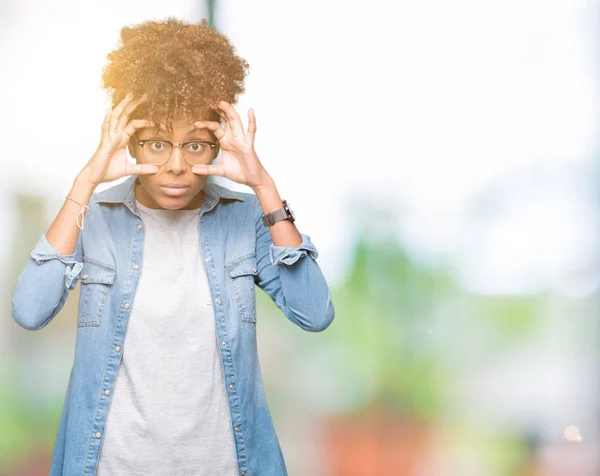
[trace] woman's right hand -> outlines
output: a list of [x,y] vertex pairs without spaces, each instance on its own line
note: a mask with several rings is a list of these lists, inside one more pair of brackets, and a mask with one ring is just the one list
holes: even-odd
[[126,155],[125,150],[131,137],[137,129],[153,126],[154,122],[141,119],[128,122],[129,116],[137,106],[147,99],[147,94],[132,102],[133,96],[130,92],[114,109],[108,108],[103,122],[100,143],[95,153],[80,173],[78,178],[84,179],[94,185],[113,181],[125,176],[153,174],[158,171],[158,166],[149,164],[131,164]]

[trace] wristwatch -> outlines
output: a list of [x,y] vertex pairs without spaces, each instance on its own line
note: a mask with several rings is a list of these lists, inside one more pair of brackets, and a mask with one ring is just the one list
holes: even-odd
[[287,219],[292,222],[294,222],[296,218],[294,212],[289,206],[286,200],[282,200],[283,207],[272,212],[267,214],[263,214],[262,219],[263,223],[267,228],[278,222]]

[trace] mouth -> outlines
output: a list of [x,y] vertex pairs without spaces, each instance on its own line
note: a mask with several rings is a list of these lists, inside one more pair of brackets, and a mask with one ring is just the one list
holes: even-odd
[[181,196],[185,194],[190,187],[187,185],[175,183],[169,183],[160,186],[163,191],[167,196],[171,196],[176,197]]

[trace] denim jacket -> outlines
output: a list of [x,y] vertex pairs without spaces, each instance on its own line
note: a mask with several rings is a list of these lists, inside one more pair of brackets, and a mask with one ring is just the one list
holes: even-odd
[[[50,476],[71,475],[94,476],[96,468],[118,368],[127,346],[126,338],[127,326],[140,274],[144,239],[144,224],[135,207],[134,186],[137,177],[133,176],[106,190],[94,193],[74,253],[69,255],[60,255],[42,235],[33,249],[14,290],[12,316],[19,325],[30,330],[40,330],[50,323],[59,312],[72,289],[81,282],[74,361],[71,370],[51,463]],[[222,360],[240,476],[279,476],[287,474],[284,458],[267,408],[257,353],[255,284],[267,293],[287,319],[307,331],[316,332],[324,330],[334,319],[334,309],[328,285],[316,260],[318,253],[309,236],[302,233],[302,243],[297,247],[275,246],[261,218],[263,211],[255,194],[238,192],[208,181],[204,189],[204,199],[199,218],[199,240],[211,294],[218,342]]]

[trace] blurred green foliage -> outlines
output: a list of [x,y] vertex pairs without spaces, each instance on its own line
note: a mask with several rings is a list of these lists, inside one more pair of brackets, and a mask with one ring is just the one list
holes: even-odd
[[352,402],[353,412],[359,413],[375,407],[421,419],[434,419],[440,415],[460,374],[462,364],[452,357],[468,351],[470,346],[487,345],[489,354],[495,351],[494,343],[475,341],[484,328],[492,333],[500,346],[510,345],[534,331],[541,308],[541,297],[515,296],[505,297],[472,295],[463,289],[450,266],[420,262],[405,249],[400,242],[392,240],[376,241],[359,236],[354,247],[352,270],[346,280],[332,292],[336,317],[318,346],[336,349],[333,354],[345,364],[338,366],[334,378],[339,385],[358,397]]
[[[46,401],[42,404],[30,396],[24,395],[18,383],[19,374],[28,375],[27,369],[13,361],[9,362],[5,361],[2,368],[3,384],[0,388],[0,448],[0,459],[2,469],[6,471],[18,464],[36,457],[38,453],[44,456],[48,456],[48,451],[52,450],[60,417],[63,400]],[[0,472],[0,474],[20,474],[15,472],[4,473]]]
[[395,242],[374,243],[360,237],[355,247],[353,269],[344,284],[333,291],[333,299],[337,318],[327,331],[328,339],[343,347],[348,371],[347,377],[358,382],[371,382],[373,386],[370,396],[355,410],[360,411],[372,406],[384,407],[389,411],[398,411],[420,417],[430,417],[434,415],[443,397],[448,378],[448,372],[432,341],[437,301],[449,299],[455,291],[454,283],[448,275],[440,270],[430,269],[411,260],[408,254]]

